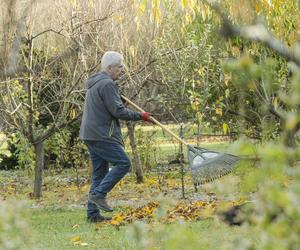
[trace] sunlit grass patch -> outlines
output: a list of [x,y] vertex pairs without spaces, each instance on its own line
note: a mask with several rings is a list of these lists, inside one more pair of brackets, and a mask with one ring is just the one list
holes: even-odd
[[61,209],[36,209],[31,212],[31,217],[30,222],[35,240],[35,248],[40,249],[78,249],[176,249],[226,249],[226,243],[231,244],[237,235],[242,236],[249,240],[254,241],[255,235],[243,233],[242,228],[230,227],[217,219],[206,219],[193,222],[186,222],[179,219],[170,224],[160,222],[156,214],[153,221],[148,223],[142,220],[137,221],[132,224],[121,226],[111,224],[109,225],[101,223],[97,224],[90,224],[85,221],[85,211],[81,209],[74,209],[72,210],[63,208]]

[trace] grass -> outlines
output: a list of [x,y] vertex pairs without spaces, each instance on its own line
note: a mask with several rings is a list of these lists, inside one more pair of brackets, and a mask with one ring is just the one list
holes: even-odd
[[[139,130],[150,134],[154,132],[155,132],[155,137],[164,137],[162,136],[167,135],[169,136],[167,132],[163,131],[164,130],[156,125],[147,125],[143,124],[143,125],[138,124],[135,128],[135,131],[139,131]],[[183,128],[185,137],[187,137],[196,136],[197,132],[197,125],[195,124],[185,124]],[[180,129],[180,124],[165,124],[163,125],[176,134],[178,134]],[[209,133],[213,133],[212,129],[211,129],[207,127],[202,127],[200,133],[205,133],[205,134]],[[122,129],[122,133],[125,134],[128,132],[127,127],[123,127]]]
[[[85,211],[82,209],[72,209],[74,210],[60,208],[58,209],[51,209],[36,209],[30,212],[32,213],[30,220],[32,228],[33,237],[35,240],[35,246],[39,249],[74,249],[75,244],[77,249],[119,249],[120,246],[129,246],[129,243],[124,235],[124,230],[117,231],[113,226],[105,226],[98,230],[97,231],[94,224],[87,223],[85,220]],[[71,240],[79,236],[81,243],[88,243],[88,247],[77,245]]]
[[[179,144],[170,142],[164,142],[162,143],[149,145],[148,149],[143,147],[138,147],[143,164],[146,165],[155,166],[161,163],[165,164],[166,163],[176,159],[179,154]],[[235,154],[232,151],[228,142],[213,142],[215,143],[208,142],[204,142],[199,145],[202,147],[211,150],[230,153]],[[184,157],[186,164],[186,168],[188,164],[187,147],[183,145],[183,151]],[[129,146],[125,148],[128,154],[132,159],[132,152]],[[149,158],[147,164],[146,162],[145,157]],[[193,146],[197,144],[194,143]]]
[[[68,179],[76,179],[76,174],[74,170],[70,169],[59,173],[49,170],[44,173],[43,197],[37,201],[29,198],[32,191],[32,174],[22,170],[14,171],[1,171],[0,179],[3,184],[3,199],[13,198],[19,200],[27,200],[30,205],[29,212],[29,221],[35,248],[40,249],[161,249],[227,249],[220,246],[220,242],[231,244],[237,236],[241,234],[239,229],[228,226],[217,219],[207,219],[195,222],[179,221],[169,224],[164,224],[155,219],[149,223],[138,222],[124,226],[118,227],[111,225],[98,225],[87,223],[85,206],[89,184],[87,183],[77,186],[75,182],[69,183]],[[168,198],[178,203],[181,199],[181,184],[180,175],[172,165],[172,170],[164,170],[162,183],[160,183],[156,172],[145,174],[145,182],[139,185],[135,184],[134,174],[128,175],[118,184],[110,194],[109,198],[117,213],[123,212],[130,207],[136,207],[161,198],[163,194]],[[139,144],[140,153],[150,152],[150,158],[155,158],[160,162],[174,159],[179,149],[179,144],[170,138],[156,135],[149,143]],[[215,186],[206,185],[200,193],[195,194],[190,174],[185,176],[185,188],[186,196],[190,199],[209,199],[209,193],[216,190]],[[228,151],[229,146],[228,142],[221,142],[201,141],[201,146],[213,150]],[[88,177],[88,167],[78,169],[80,178]],[[225,179],[225,184],[234,183],[232,178]],[[130,155],[130,147],[126,147]],[[194,141],[188,142],[195,145]],[[187,148],[184,146],[184,154]],[[154,162],[153,167],[157,167]]]
[[[195,222],[179,222],[171,224],[162,224],[157,221],[149,224],[145,223],[136,223],[132,225],[117,227],[110,225],[99,226],[85,222],[85,211],[81,209],[72,209],[74,210],[59,208],[61,209],[36,209],[31,211],[30,223],[32,228],[32,234],[34,238],[34,244],[37,249],[129,249],[141,249],[145,247],[144,249],[174,249],[227,249],[225,244],[230,244],[238,235],[242,235],[250,240],[254,240],[248,235],[244,235],[240,228],[236,227],[230,227],[223,223],[217,220],[211,219]],[[77,243],[72,242],[72,239],[78,239]]]

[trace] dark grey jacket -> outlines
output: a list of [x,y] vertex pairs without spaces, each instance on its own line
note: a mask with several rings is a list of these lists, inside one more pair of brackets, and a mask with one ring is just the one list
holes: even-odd
[[126,120],[142,120],[140,113],[125,108],[119,94],[117,87],[112,79],[104,72],[98,72],[87,79],[86,85],[87,85],[83,115],[81,125],[79,138],[83,140],[103,141],[112,142],[114,141],[124,145],[122,137],[119,119]]

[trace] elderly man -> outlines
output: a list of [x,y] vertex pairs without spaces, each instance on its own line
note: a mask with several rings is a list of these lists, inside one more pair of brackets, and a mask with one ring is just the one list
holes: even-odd
[[[112,51],[108,51],[103,56],[101,62],[101,71],[91,76],[87,80],[87,89],[82,120],[79,137],[84,141],[88,148],[93,166],[93,170],[87,208],[87,218],[89,222],[98,222],[112,218],[105,217],[100,214],[101,209],[107,212],[112,212],[113,210],[107,203],[106,196],[128,171],[131,164],[130,160],[124,150],[124,143],[122,139],[119,119],[136,121],[139,120],[150,121],[150,114],[147,112],[138,113],[124,107],[116,85],[114,81],[118,79],[123,72],[124,67],[122,54]],[[108,163],[112,164],[113,168],[109,171]]]

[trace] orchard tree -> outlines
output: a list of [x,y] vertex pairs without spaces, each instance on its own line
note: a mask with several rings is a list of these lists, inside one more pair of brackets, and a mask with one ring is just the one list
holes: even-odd
[[[0,97],[1,106],[0,115],[3,122],[6,126],[6,131],[18,134],[20,139],[17,145],[27,151],[23,156],[27,162],[35,171],[35,176],[33,196],[39,198],[42,194],[42,173],[44,165],[44,142],[54,134],[70,124],[77,122],[81,115],[81,110],[84,93],[82,86],[83,79],[98,66],[100,60],[88,61],[84,60],[83,49],[86,45],[79,31],[86,22],[80,23],[74,23],[75,17],[71,16],[71,23],[69,27],[61,27],[60,31],[53,28],[43,29],[37,32],[33,29],[34,15],[34,9],[39,7],[30,2],[26,12],[19,19],[17,11],[13,15],[16,21],[11,23],[10,33],[14,42],[9,44],[9,39],[3,39],[5,46],[11,48],[8,59],[2,62],[3,66]],[[87,24],[105,21],[109,16],[90,20]],[[8,1],[6,12],[12,12],[12,1]],[[64,44],[63,48],[54,47],[58,44]]]

